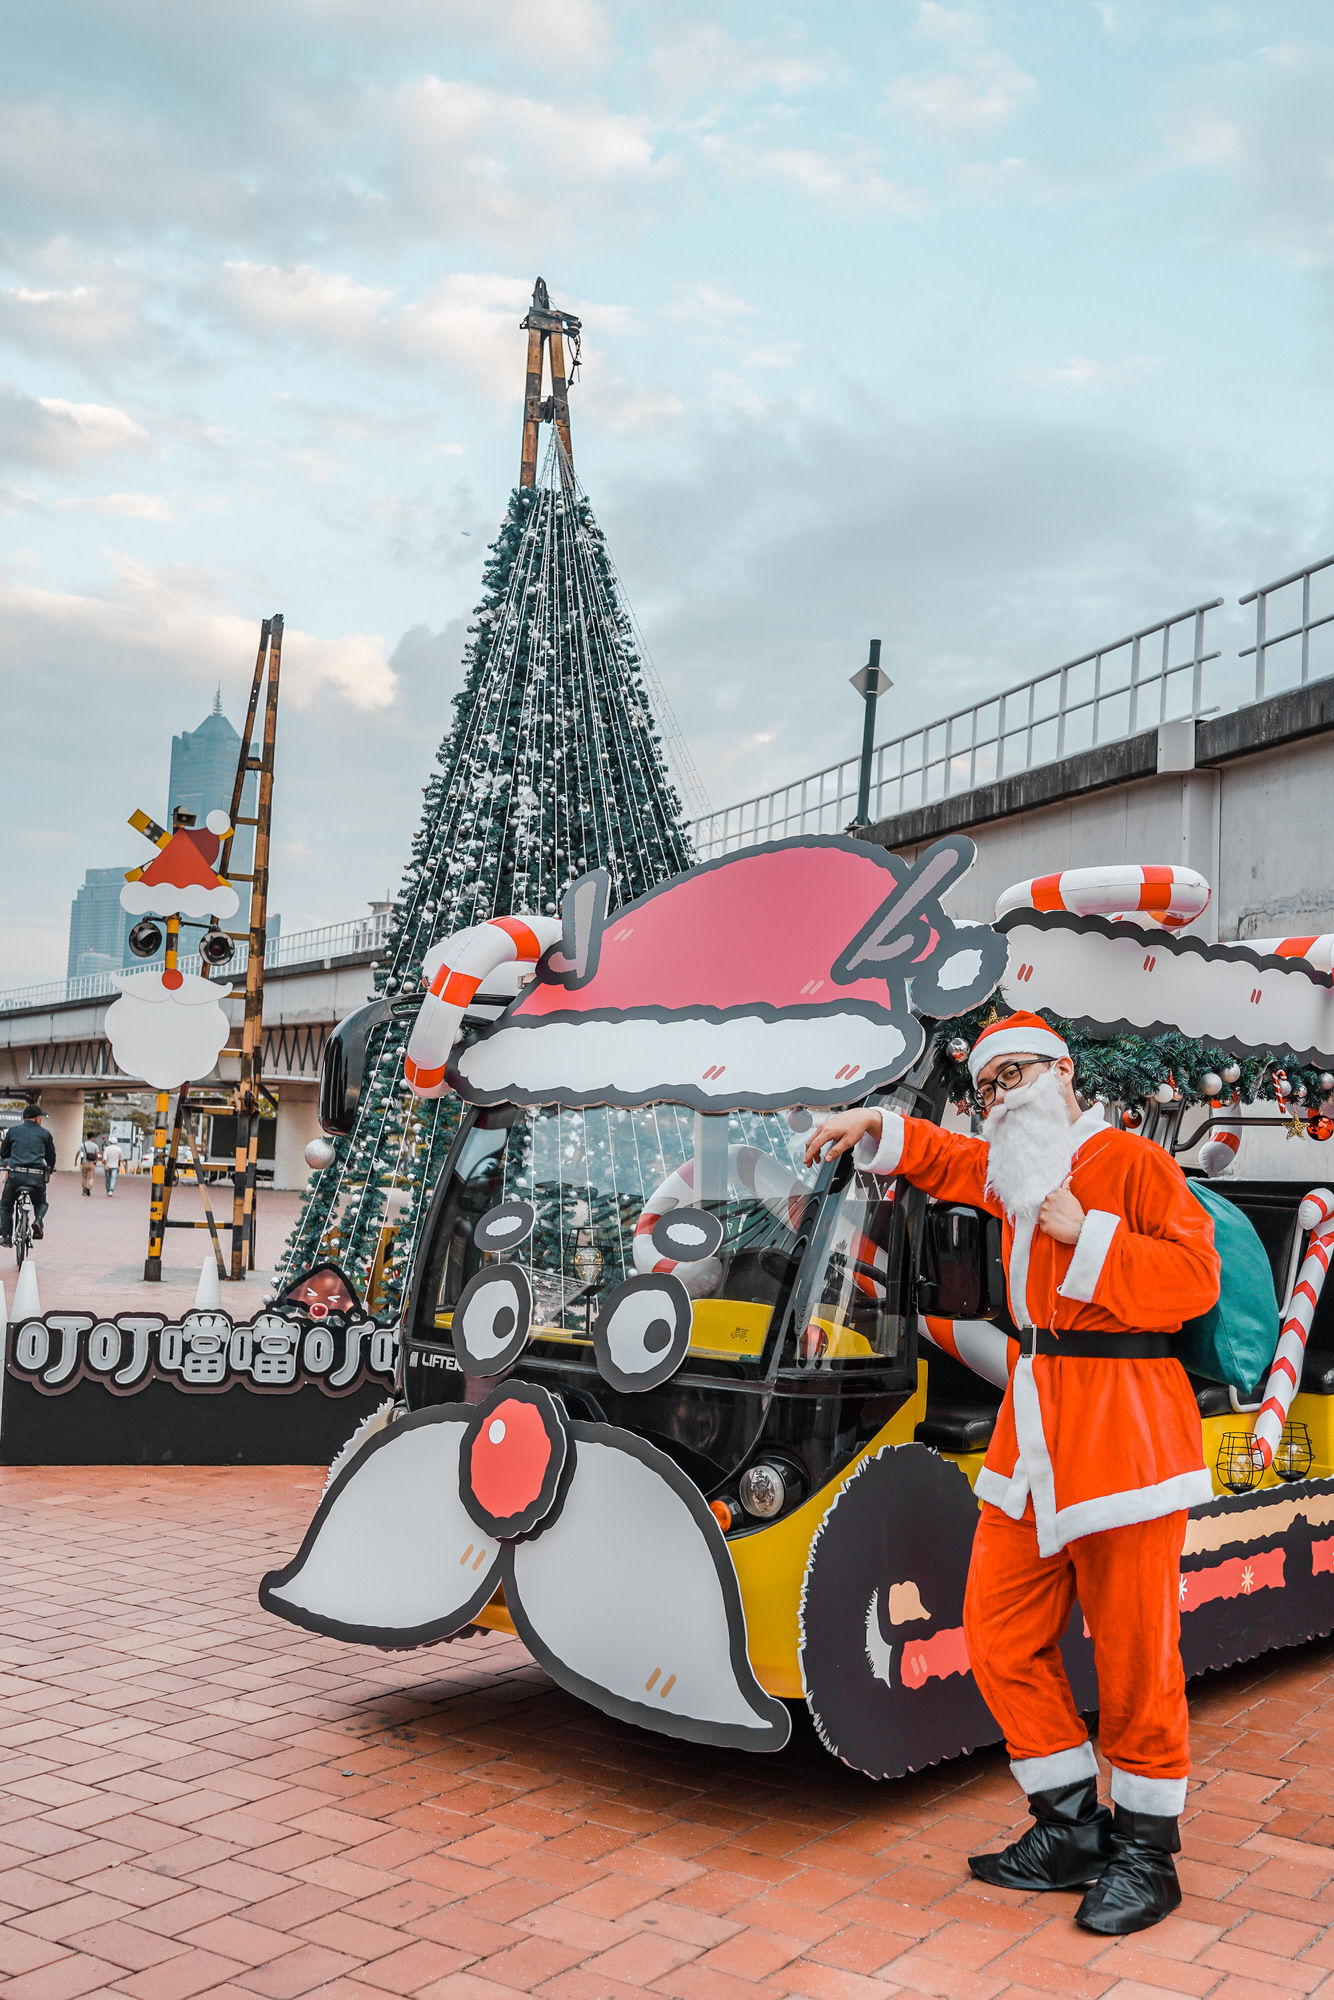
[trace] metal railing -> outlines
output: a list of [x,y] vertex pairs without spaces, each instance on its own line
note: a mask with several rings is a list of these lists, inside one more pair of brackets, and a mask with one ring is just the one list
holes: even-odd
[[[1294,664],[1297,670],[1296,684],[1303,685],[1334,670],[1334,612],[1334,556],[1261,587],[1238,600],[1241,605],[1256,605],[1256,644],[1241,649],[1240,658],[1255,657],[1255,699],[1275,691],[1269,684],[1272,675],[1291,685]],[[1284,630],[1270,631],[1272,616],[1295,620]],[[1316,671],[1312,673],[1313,657],[1312,634],[1324,633],[1315,643]],[[1331,607],[1315,617],[1322,601]]]
[[[378,951],[385,945],[390,920],[388,911],[367,917],[271,938],[265,946],[265,968],[269,970],[333,958]],[[117,976],[109,971],[0,991],[0,1013],[109,997],[120,991]],[[218,975],[224,981],[245,972],[249,954],[248,941],[238,942],[234,956]],[[198,954],[182,954],[177,961],[181,971],[200,975],[205,969]],[[129,967],[121,973],[145,973],[157,969],[153,966]]]
[[[1220,652],[1205,650],[1207,616],[1222,605],[1221,597],[1185,610],[874,748],[871,778],[871,818],[881,819],[1129,735],[1177,716],[1200,712],[1204,704],[1204,669]],[[694,821],[691,833],[701,860],[739,847],[802,832],[842,831],[855,816],[860,760],[852,756],[815,773]]]
[[[1225,601],[1217,597],[875,747],[871,777],[871,818],[880,820],[1128,736],[1165,721],[1239,705],[1334,672],[1334,556],[1291,573],[1240,598],[1240,605],[1256,604],[1256,644],[1239,650],[1236,663],[1255,656],[1253,694],[1237,686],[1235,665],[1204,671],[1223,657],[1218,648],[1206,649],[1206,621]],[[852,757],[699,819],[690,828],[699,859],[797,833],[843,831],[855,816],[860,759]]]

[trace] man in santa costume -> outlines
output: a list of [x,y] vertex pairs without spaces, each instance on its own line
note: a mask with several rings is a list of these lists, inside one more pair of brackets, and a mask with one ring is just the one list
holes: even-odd
[[[1182,1900],[1173,1861],[1188,1772],[1188,1720],[1179,1643],[1179,1565],[1189,1507],[1212,1499],[1196,1402],[1170,1336],[1217,1300],[1220,1275],[1211,1222],[1166,1151],[1105,1122],[1101,1104],[1080,1111],[1067,1044],[1036,1014],[1019,1012],[982,1030],[968,1058],[985,1137],[959,1135],[896,1112],[868,1109],[832,1115],[810,1135],[807,1160],[855,1149],[858,1167],[903,1178],[942,1200],[971,1204],[1000,1216],[1011,1316],[1021,1332],[1020,1352],[975,1489],[981,1506],[965,1601],[965,1638],[976,1683],[1003,1728],[1014,1774],[1026,1793],[1034,1824],[1003,1852],[970,1858],[972,1874],[989,1883],[1028,1891],[1088,1886],[1076,1918],[1089,1931],[1122,1935],[1159,1922]],[[1058,1652],[1077,1597],[1092,1636],[1099,1690],[1101,1748],[1111,1765],[1111,1813],[1097,1802],[1097,1763]]]

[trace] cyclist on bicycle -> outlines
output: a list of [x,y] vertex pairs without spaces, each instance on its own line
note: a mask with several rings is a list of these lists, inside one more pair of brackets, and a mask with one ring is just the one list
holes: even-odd
[[30,1103],[25,1109],[22,1121],[7,1130],[0,1145],[0,1165],[8,1168],[3,1191],[0,1195],[0,1245],[11,1247],[14,1202],[20,1185],[27,1186],[31,1192],[35,1216],[34,1238],[39,1239],[44,1235],[42,1224],[48,1205],[46,1189],[48,1176],[57,1167],[53,1136],[41,1126],[41,1108]]

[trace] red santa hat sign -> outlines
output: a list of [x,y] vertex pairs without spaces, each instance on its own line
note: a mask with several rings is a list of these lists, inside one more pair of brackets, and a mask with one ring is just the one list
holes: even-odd
[[833,834],[772,843],[704,864],[608,915],[609,881],[603,870],[580,879],[565,897],[563,937],[541,959],[535,981],[490,1030],[460,1054],[448,1073],[462,1096],[475,1103],[643,1104],[668,1099],[708,1112],[850,1103],[901,1075],[920,1055],[925,1038],[917,1013],[946,1018],[969,1010],[994,990],[1006,968],[1005,942],[987,925],[955,924],[940,900],[972,865],[976,849],[962,834],[941,839],[912,862],[864,841]]
[[214,871],[223,841],[232,829],[226,812],[209,812],[203,828],[181,827],[168,838],[154,859],[141,870],[132,871],[119,895],[123,909],[135,916],[151,914],[164,918],[177,915],[197,921],[209,917],[222,922],[234,915],[240,906],[237,891]]

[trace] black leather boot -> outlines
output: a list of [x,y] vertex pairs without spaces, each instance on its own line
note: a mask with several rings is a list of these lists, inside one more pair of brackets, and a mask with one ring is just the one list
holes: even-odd
[[991,1885],[1027,1891],[1080,1888],[1099,1879],[1112,1851],[1112,1814],[1098,1802],[1096,1779],[1090,1777],[1061,1787],[1030,1794],[1027,1800],[1035,1822],[1019,1839],[998,1853],[969,1857],[969,1867],[974,1877]]
[[1130,1811],[1118,1804],[1114,1808],[1110,1857],[1104,1871],[1086,1894],[1076,1914],[1076,1921],[1088,1931],[1113,1936],[1127,1935],[1153,1926],[1179,1906],[1182,1897],[1172,1856],[1181,1850],[1177,1818]]

